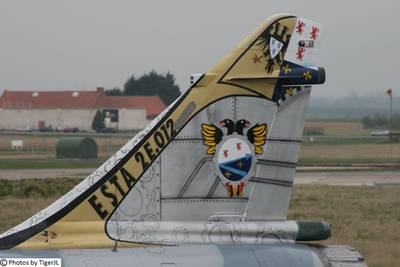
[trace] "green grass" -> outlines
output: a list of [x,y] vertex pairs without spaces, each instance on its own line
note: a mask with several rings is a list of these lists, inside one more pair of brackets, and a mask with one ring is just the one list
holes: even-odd
[[42,146],[37,146],[33,147],[25,147],[21,149],[18,149],[18,150],[7,147],[1,147],[0,149],[0,153],[23,153],[21,152],[28,153],[32,153],[33,150],[35,154],[36,153],[49,152],[54,152],[55,150],[55,148],[51,148]]
[[[361,172],[359,171],[366,172],[395,172],[400,171],[400,167],[375,167],[361,168],[363,169],[357,168],[337,168],[339,169],[333,168],[329,168],[329,165],[328,168],[307,169],[307,170],[296,169],[296,173],[319,173],[324,172],[324,173],[349,172]],[[345,166],[339,166],[342,167],[347,167]],[[309,167],[311,166],[306,166]],[[335,167],[337,166],[332,166]]]
[[52,159],[31,159],[27,160],[23,159],[15,159],[11,160],[5,159],[0,159],[0,169],[58,169],[81,168],[95,168],[101,165],[106,159],[83,160],[74,160]]
[[42,209],[50,205],[55,201],[66,193],[82,180],[78,179],[73,179],[63,178],[61,179],[39,179],[17,180],[13,181],[5,180],[0,180],[0,206],[1,210],[0,215],[0,233],[11,228],[24,221]]
[[[395,267],[399,266],[398,256],[400,252],[400,198],[400,186],[334,186],[312,185],[295,185],[289,211],[289,219],[298,220],[324,220],[332,224],[333,231],[330,239],[317,243],[351,245],[362,253],[370,267]],[[81,181],[77,179],[56,179],[48,180],[37,179],[33,180],[0,181],[0,207],[2,211],[0,215],[0,233],[18,224],[47,206],[71,189],[75,185]]]
[[379,164],[388,163],[400,163],[400,157],[395,157],[397,158],[300,158],[298,164],[300,166],[305,166],[316,165],[327,164],[348,165],[360,163],[371,164],[375,163]]
[[73,133],[53,132],[21,132],[7,131],[1,132],[0,130],[0,136],[26,136],[33,137],[46,138],[50,137],[50,138],[73,137],[99,137],[106,138],[125,137],[129,137],[129,138],[134,136],[140,131],[136,130],[131,130],[133,131],[123,131],[116,133],[106,133],[84,132]]
[[364,186],[337,186],[295,185],[293,195],[289,211],[289,218],[297,220],[307,219],[308,220],[313,219],[324,220],[332,224],[332,237],[321,243],[328,244],[346,244],[355,247],[365,257],[369,267],[395,267],[399,266],[399,261],[398,256],[400,252],[400,208],[400,186],[376,186],[372,187]]
[[304,145],[353,145],[374,144],[387,144],[388,142],[387,137],[331,137],[313,136],[314,140],[310,142],[310,136],[305,136],[302,143]]
[[16,197],[20,198],[37,197],[50,198],[48,197],[60,196],[64,194],[68,191],[80,181],[79,179],[61,178],[63,179],[52,180],[40,179],[18,180],[14,181],[6,180],[0,180],[0,198],[5,197]]
[[360,123],[361,121],[361,119],[357,118],[322,118],[324,119],[318,118],[306,118],[306,122],[355,122]]

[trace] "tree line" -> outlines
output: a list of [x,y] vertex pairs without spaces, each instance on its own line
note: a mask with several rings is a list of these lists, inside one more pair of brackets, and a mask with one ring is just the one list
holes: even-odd
[[137,78],[133,75],[127,79],[123,87],[123,89],[117,88],[106,90],[106,94],[112,96],[124,96],[122,95],[132,96],[139,95],[144,96],[159,95],[163,102],[167,105],[171,104],[181,94],[179,86],[175,82],[175,78],[173,74],[169,72],[165,74],[161,74],[157,72],[153,70]]
[[[362,123],[364,128],[369,129],[388,129],[389,127],[389,117],[378,114],[377,114],[370,116],[366,116],[362,118]],[[392,118],[392,129],[400,129],[400,114],[394,114]]]
[[[122,89],[118,88],[108,89],[105,91],[106,95],[113,96],[133,96],[137,95],[142,96],[147,96],[158,95],[166,105],[171,104],[175,99],[181,95],[180,88],[175,82],[175,78],[173,74],[169,72],[165,74],[160,74],[153,70],[137,78],[133,75],[127,79]],[[103,131],[106,127],[103,114],[99,109],[95,115],[92,121],[92,129],[98,132]]]

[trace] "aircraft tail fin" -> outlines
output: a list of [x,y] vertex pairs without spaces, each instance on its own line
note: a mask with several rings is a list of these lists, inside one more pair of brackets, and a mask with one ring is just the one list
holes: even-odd
[[[211,222],[221,220],[285,220],[288,207],[304,122],[304,116],[310,92],[310,85],[323,83],[325,79],[324,69],[310,64],[319,41],[320,25],[291,15],[281,14],[270,18],[245,39],[152,122],[88,177],[59,200],[21,224],[0,235],[0,250],[17,246],[36,248],[71,247],[79,248],[113,246],[114,241],[124,241],[130,244],[155,243],[158,229],[169,229],[172,239],[189,230],[188,225],[196,226],[197,235],[206,235],[210,229],[198,229],[202,224],[189,222]],[[253,224],[245,229],[253,227],[266,227],[265,225]],[[293,224],[285,225],[288,230],[294,228]],[[134,229],[146,229],[139,233]]]

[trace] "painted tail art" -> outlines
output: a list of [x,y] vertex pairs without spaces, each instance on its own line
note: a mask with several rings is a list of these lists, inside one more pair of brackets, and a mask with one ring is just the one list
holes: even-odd
[[322,26],[314,22],[289,15],[277,15],[264,22],[178,99],[144,129],[94,172],[64,196],[23,223],[0,235],[0,248],[81,248],[114,247],[116,240],[122,246],[172,243],[236,242],[234,238],[225,238],[219,231],[222,221],[224,226],[248,235],[250,239],[246,242],[257,242],[260,229],[270,229],[271,220],[278,221],[285,239],[299,239],[299,224],[286,219],[304,124],[304,117],[312,84],[322,84],[325,79],[324,69],[315,66]]

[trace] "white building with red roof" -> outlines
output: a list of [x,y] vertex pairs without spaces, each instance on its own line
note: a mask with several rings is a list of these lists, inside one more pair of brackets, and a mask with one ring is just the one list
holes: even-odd
[[98,88],[94,91],[17,91],[5,90],[0,98],[0,128],[7,129],[22,129],[31,130],[40,129],[44,127],[56,129],[75,128],[82,130],[92,130],[91,127],[94,116],[99,109],[104,114],[106,126],[116,128],[120,130],[132,130],[144,128],[148,122],[164,110],[166,106],[158,95],[152,96],[107,96],[102,88]]

